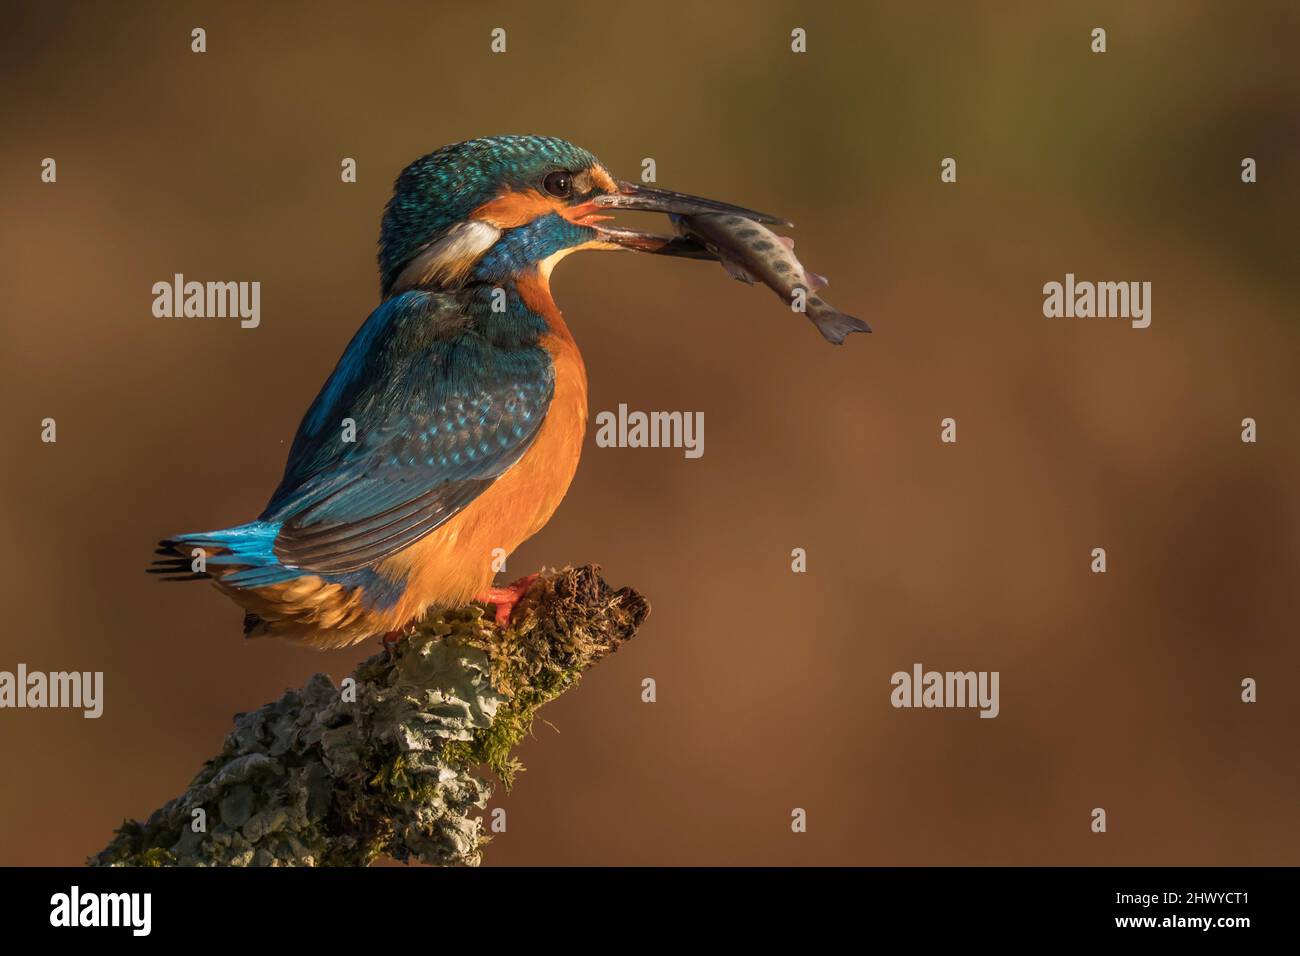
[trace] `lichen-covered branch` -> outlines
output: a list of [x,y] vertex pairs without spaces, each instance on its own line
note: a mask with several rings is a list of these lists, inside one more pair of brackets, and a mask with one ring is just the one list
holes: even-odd
[[478,864],[486,840],[475,812],[484,809],[492,791],[477,769],[486,764],[508,788],[520,768],[511,751],[530,730],[536,709],[577,683],[581,674],[632,636],[650,609],[645,599],[631,589],[612,590],[593,565],[542,574],[518,606],[509,629],[496,628],[477,604],[430,615],[389,651],[368,658],[337,688],[324,673],[251,713],[238,715],[219,755],[209,760],[185,792],[142,821],[126,821],[108,846],[89,861],[93,865],[366,865],[382,855],[434,864]]

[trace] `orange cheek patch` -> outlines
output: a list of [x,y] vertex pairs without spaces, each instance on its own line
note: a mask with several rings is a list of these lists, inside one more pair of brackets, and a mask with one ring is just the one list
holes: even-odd
[[564,207],[556,200],[543,195],[535,190],[525,190],[520,192],[510,191],[480,206],[471,213],[472,218],[487,222],[500,229],[517,227],[550,213],[563,213]]

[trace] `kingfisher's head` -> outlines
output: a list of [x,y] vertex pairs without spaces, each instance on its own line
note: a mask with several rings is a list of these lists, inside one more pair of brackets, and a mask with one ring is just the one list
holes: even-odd
[[561,139],[537,136],[494,136],[446,146],[410,164],[398,178],[383,217],[379,256],[382,292],[385,298],[413,288],[455,288],[472,281],[498,282],[531,270],[541,270],[544,278],[558,258],[582,248],[623,249],[696,258],[714,258],[710,252],[692,239],[664,236],[606,225],[610,211],[621,209],[684,215],[729,212],[767,223],[785,221],[728,204],[616,180],[591,153]]

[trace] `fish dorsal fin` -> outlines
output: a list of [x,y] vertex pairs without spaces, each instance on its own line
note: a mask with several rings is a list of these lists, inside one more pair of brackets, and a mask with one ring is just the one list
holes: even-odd
[[786,249],[793,252],[794,248],[794,238],[787,236],[777,236],[778,240],[786,247]]

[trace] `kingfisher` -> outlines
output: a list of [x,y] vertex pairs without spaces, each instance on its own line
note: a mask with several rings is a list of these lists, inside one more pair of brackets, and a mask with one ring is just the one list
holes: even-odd
[[498,562],[547,524],[575,476],[589,416],[584,360],[548,288],[554,264],[579,249],[620,250],[716,261],[717,253],[690,236],[664,236],[613,225],[611,212],[630,210],[679,216],[730,214],[769,224],[786,221],[739,206],[615,179],[593,154],[560,138],[512,135],[480,138],[440,148],[403,169],[383,214],[379,244],[380,302],[355,334],[299,424],[281,480],[258,519],[221,530],[177,535],[160,541],[152,571],[170,580],[207,579],[244,609],[245,636],[286,638],[316,648],[340,648],[374,637],[391,642],[428,611],[478,601],[493,605],[495,622],[503,627],[536,575],[493,587]]

